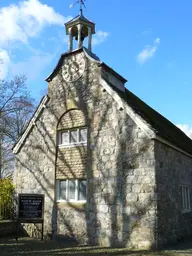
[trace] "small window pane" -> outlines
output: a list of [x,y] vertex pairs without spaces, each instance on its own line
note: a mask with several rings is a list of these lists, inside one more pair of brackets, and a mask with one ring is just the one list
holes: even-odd
[[186,202],[185,191],[185,187],[183,187],[183,200],[184,204],[183,208],[185,211],[186,207]]
[[189,211],[190,207],[190,203],[189,205],[190,200],[189,195],[189,188],[187,186],[186,195],[187,201],[186,199],[187,203],[187,208]]
[[77,141],[77,130],[74,130],[70,132],[70,143],[76,143]]
[[60,191],[59,196],[60,194],[59,199],[60,200],[66,200],[66,181],[60,181]]
[[189,211],[191,210],[190,203],[190,188],[187,186],[181,186],[181,191],[182,195],[181,193],[182,203],[182,210],[185,211]]
[[80,129],[80,131],[79,138],[80,136],[79,141],[82,142],[86,142],[87,140],[87,130],[85,127],[84,129]]
[[184,210],[185,209],[184,204],[184,188],[185,187],[181,186],[181,191],[182,205],[182,209]]
[[188,192],[188,188],[186,186],[185,189],[185,208],[187,211],[188,207],[188,195],[187,197]]
[[69,180],[69,195],[68,199],[70,200],[74,200],[75,198],[75,189],[76,185],[75,180]]
[[62,132],[61,135],[61,144],[69,144],[69,133],[67,132]]
[[191,209],[190,200],[190,188],[188,188],[188,209],[190,210]]
[[86,190],[87,184],[86,180],[79,180],[79,194],[78,199],[81,200],[86,200]]

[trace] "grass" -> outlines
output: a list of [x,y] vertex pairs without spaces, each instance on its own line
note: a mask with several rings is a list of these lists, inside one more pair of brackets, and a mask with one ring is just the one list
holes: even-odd
[[168,248],[167,250],[159,251],[131,251],[127,249],[123,248],[105,248],[92,246],[69,246],[63,242],[47,241],[36,240],[29,238],[21,238],[17,241],[12,238],[0,238],[0,256],[59,256],[72,255],[81,256],[88,256],[86,255],[95,256],[101,256],[106,255],[113,256],[117,255],[118,256],[160,256],[164,255],[165,256],[192,256],[192,242],[190,241],[178,245],[174,248]]

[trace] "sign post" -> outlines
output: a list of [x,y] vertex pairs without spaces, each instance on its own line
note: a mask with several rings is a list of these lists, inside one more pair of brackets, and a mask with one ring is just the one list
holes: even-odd
[[41,223],[42,225],[42,232],[41,239],[43,240],[44,220],[44,195],[42,194],[19,194],[18,197],[18,215],[16,229],[16,240],[18,240],[18,234],[20,223]]

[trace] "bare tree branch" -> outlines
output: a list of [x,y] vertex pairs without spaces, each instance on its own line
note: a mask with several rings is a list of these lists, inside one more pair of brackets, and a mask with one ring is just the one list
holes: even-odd
[[11,150],[12,145],[17,141],[19,137],[23,132],[34,110],[34,101],[31,97],[27,89],[26,84],[26,76],[16,76],[10,81],[0,81],[0,179],[5,168],[9,168],[10,164],[13,159],[13,156]]

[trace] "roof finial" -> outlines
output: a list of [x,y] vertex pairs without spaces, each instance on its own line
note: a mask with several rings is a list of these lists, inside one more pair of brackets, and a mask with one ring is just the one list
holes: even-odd
[[84,3],[85,0],[77,0],[77,1],[69,6],[71,8],[78,3],[80,4],[80,15],[84,14],[83,13],[83,9],[82,9],[84,5],[85,9],[86,7]]

